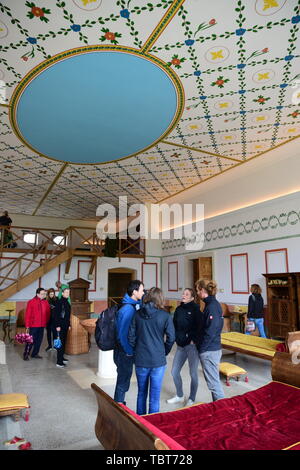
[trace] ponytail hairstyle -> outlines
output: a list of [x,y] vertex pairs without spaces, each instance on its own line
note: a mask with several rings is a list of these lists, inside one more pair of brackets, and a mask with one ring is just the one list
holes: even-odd
[[213,295],[215,296],[217,292],[217,284],[215,281],[211,280],[207,281],[208,280],[198,280],[195,285],[198,290],[204,289],[207,293],[209,295]]

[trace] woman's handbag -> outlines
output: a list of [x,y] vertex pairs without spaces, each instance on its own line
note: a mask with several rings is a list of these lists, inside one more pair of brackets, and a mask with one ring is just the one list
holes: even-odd
[[256,325],[254,321],[250,320],[247,320],[246,325],[246,330],[247,332],[251,332],[255,330],[256,329]]
[[55,349],[60,349],[62,345],[60,338],[59,333],[57,333],[57,337],[58,338],[54,339],[53,345]]

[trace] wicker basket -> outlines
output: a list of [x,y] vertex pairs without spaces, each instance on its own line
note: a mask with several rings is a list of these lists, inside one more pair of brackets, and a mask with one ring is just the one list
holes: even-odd
[[90,334],[94,334],[96,325],[97,318],[91,318],[93,319],[89,319],[81,320],[80,323],[85,330]]
[[65,350],[66,354],[70,354],[71,355],[88,353],[90,345],[87,331],[83,327],[80,323],[80,319],[76,316],[71,314],[71,330],[68,331],[66,345]]

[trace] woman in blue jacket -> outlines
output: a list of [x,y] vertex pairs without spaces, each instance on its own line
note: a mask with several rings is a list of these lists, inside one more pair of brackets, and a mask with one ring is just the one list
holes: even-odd
[[171,317],[164,309],[164,298],[161,289],[157,288],[153,288],[143,297],[143,305],[141,309],[134,314],[129,330],[128,338],[129,344],[134,348],[134,359],[138,386],[137,409],[137,414],[141,415],[146,413],[146,405],[149,385],[150,383],[149,404],[149,414],[159,412],[161,387],[166,367],[166,356],[170,351],[175,340],[175,332],[173,322]]
[[221,304],[216,300],[217,284],[213,281],[198,280],[196,284],[197,293],[200,299],[204,301],[205,307],[200,316],[199,329],[199,336],[197,340],[197,346],[205,380],[209,389],[212,394],[213,402],[224,397],[224,392],[221,383],[219,373],[219,365],[222,354],[221,341],[221,332],[223,328],[223,318]]

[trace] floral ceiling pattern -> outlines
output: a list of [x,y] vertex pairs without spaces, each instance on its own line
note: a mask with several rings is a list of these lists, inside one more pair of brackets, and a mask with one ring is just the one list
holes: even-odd
[[[34,2],[19,0],[0,1],[0,90],[1,96],[0,119],[0,193],[3,207],[14,213],[84,218],[95,218],[97,205],[103,202],[118,204],[118,195],[128,196],[128,203],[161,201],[275,148],[300,135],[300,108],[293,96],[300,81],[299,46],[300,0],[226,0],[226,8],[223,0],[160,0],[150,2],[146,0],[38,0]],[[185,93],[184,111],[179,121],[169,135],[146,151],[126,159],[97,165],[65,164],[36,154],[19,140],[12,129],[9,118],[10,99],[16,87],[26,74],[40,63],[63,51],[83,46],[100,44],[125,46],[141,50],[160,59],[177,73]]]

